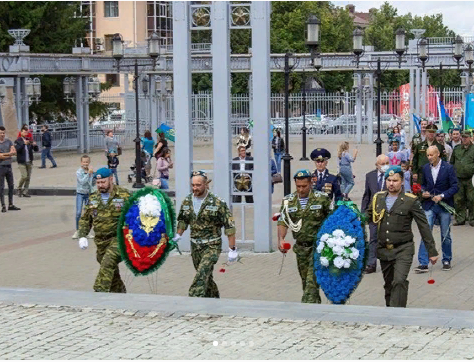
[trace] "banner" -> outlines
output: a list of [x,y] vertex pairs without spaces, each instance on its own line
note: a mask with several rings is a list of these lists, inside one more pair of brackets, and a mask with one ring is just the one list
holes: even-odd
[[474,129],[474,94],[470,93],[466,95],[466,101],[465,110],[464,125],[466,130],[473,129]]
[[157,128],[156,133],[161,133],[162,131],[165,135],[165,138],[169,140],[170,141],[175,142],[175,132],[174,128],[172,128],[165,124],[162,124]]
[[441,121],[442,127],[444,132],[448,132],[450,128],[454,128],[454,125],[446,110],[442,100],[436,95],[438,106],[439,113],[439,117]]

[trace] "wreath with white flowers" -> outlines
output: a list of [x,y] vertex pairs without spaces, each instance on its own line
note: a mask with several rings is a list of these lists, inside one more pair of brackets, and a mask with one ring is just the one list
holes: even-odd
[[348,269],[356,266],[359,255],[359,250],[355,247],[356,239],[345,234],[343,230],[337,229],[331,234],[323,234],[320,239],[320,242],[317,248],[317,252],[320,256],[320,262],[321,266],[330,268],[334,267],[338,269]]

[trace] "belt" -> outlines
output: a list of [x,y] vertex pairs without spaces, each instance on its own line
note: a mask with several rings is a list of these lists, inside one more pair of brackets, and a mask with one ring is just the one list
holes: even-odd
[[384,245],[383,246],[383,247],[389,250],[393,250],[395,248],[410,242],[412,242],[412,240],[407,240],[409,241],[405,241],[400,243],[394,244],[388,243]]
[[314,245],[313,241],[303,242],[296,241],[295,244],[303,247],[312,247]]
[[197,239],[191,238],[191,242],[195,243],[196,244],[205,244],[220,240],[221,239],[220,235],[219,237],[207,239]]

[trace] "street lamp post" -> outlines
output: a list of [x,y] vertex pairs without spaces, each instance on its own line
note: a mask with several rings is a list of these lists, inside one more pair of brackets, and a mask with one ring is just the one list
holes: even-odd
[[377,78],[377,137],[374,142],[376,145],[376,156],[378,157],[382,152],[381,125],[381,78],[383,73],[382,66],[382,61],[387,65],[395,62],[399,64],[399,68],[401,68],[402,58],[406,51],[405,40],[406,31],[402,28],[397,29],[395,36],[395,52],[398,56],[398,60],[382,60],[380,57],[376,60],[361,61],[360,59],[364,53],[363,40],[364,33],[362,29],[356,28],[353,33],[353,52],[356,58],[357,68],[359,67],[359,62],[368,63],[370,67],[372,64],[376,63],[375,74]]
[[[311,54],[312,66],[316,68],[318,72],[322,65],[321,58],[318,50],[320,41],[320,28],[321,22],[315,15],[311,14],[308,18],[306,22],[306,45],[310,48]],[[306,129],[306,76],[303,71],[303,77],[302,81],[303,85],[302,94],[302,115],[303,119],[302,136],[302,148],[303,146],[302,155],[299,161],[309,161],[309,159],[306,155],[307,127]]]
[[[135,150],[136,180],[132,188],[141,188],[145,186],[142,182],[141,146],[140,142],[139,107],[139,71],[138,73],[139,66],[151,66],[155,67],[156,61],[160,54],[160,38],[155,31],[148,39],[148,54],[153,60],[153,64],[138,64],[138,58],[134,58],[135,61],[133,66],[134,70],[135,98],[136,127]],[[113,37],[112,41],[113,45],[113,56],[117,62],[117,67],[119,71],[120,63],[124,57],[124,50],[122,36],[117,32]],[[143,92],[146,93],[148,88]]]
[[285,153],[282,157],[284,165],[284,194],[285,196],[291,193],[291,160],[293,159],[289,152],[289,79],[291,71],[295,68],[296,62],[290,67],[290,59],[291,55],[288,51],[285,55],[284,64],[285,88]]

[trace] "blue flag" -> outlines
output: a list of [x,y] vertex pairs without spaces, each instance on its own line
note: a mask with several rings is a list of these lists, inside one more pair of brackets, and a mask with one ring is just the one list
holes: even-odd
[[467,130],[474,129],[474,94],[471,93],[466,95],[465,115],[464,118],[464,129]]
[[413,116],[414,123],[419,133],[421,133],[420,122],[421,121],[419,117],[417,117],[414,113]]
[[174,128],[172,128],[165,124],[162,124],[157,128],[156,133],[161,133],[161,132],[165,134],[165,138],[173,142],[175,142],[175,132]]

